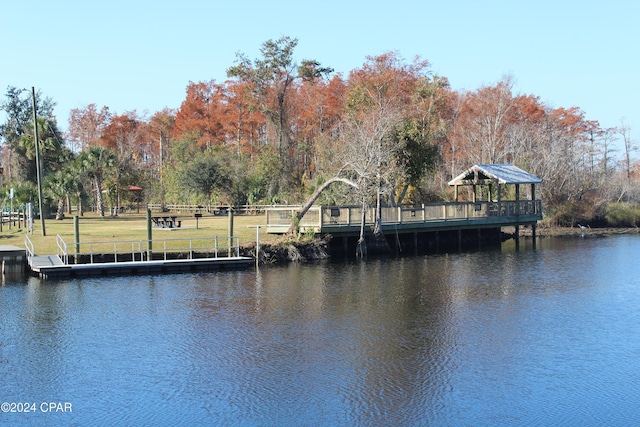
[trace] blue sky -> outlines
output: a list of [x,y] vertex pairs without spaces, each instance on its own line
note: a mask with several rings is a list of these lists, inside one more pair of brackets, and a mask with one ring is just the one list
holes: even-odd
[[640,3],[632,0],[503,1],[491,0],[465,1],[398,0],[392,1],[259,1],[135,0],[55,1],[44,0],[20,1],[0,0],[2,58],[0,69],[0,88],[3,98],[8,86],[35,88],[57,102],[56,114],[61,128],[66,130],[69,111],[93,103],[119,113],[133,110],[151,114],[166,107],[179,108],[189,81],[226,80],[226,69],[234,63],[238,51],[256,59],[262,42],[285,35],[299,40],[295,60],[315,59],[345,75],[365,62],[367,57],[395,50],[410,63],[416,55],[430,62],[432,71],[448,78],[454,90],[473,90],[498,82],[505,74],[513,75],[515,94],[535,95],[551,107],[581,107],[588,119],[599,121],[602,127],[620,126],[622,120],[631,127],[632,140],[640,133],[640,119],[637,106],[640,99],[640,24]]

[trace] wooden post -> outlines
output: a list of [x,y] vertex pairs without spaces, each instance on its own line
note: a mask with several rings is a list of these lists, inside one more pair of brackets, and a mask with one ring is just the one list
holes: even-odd
[[534,224],[532,224],[532,230],[533,248],[535,251],[536,247],[536,230],[537,226],[534,222]]
[[80,246],[79,225],[79,220],[78,215],[74,216],[74,222],[75,250],[75,262],[77,265],[80,251]]
[[232,255],[233,237],[234,221],[234,217],[233,208],[231,205],[228,210],[228,233],[229,239],[228,252],[228,256],[231,257]]
[[147,260],[151,260],[152,258],[152,228],[151,211],[148,207],[147,210],[146,216],[147,224],[147,235],[148,243],[147,256]]
[[260,267],[259,266],[259,261],[260,243],[259,234],[260,226],[256,226],[256,268]]

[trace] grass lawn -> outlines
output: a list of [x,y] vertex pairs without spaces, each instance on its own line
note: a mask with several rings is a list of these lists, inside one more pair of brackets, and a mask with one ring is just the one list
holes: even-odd
[[[102,218],[92,213],[88,213],[79,218],[79,243],[126,241],[142,241],[146,248],[147,232],[146,214],[122,214],[116,217],[106,217]],[[177,219],[182,221],[180,228],[172,229],[152,228],[152,237],[155,247],[161,248],[163,240],[208,238],[212,239],[216,236],[225,237],[229,236],[229,217],[206,214],[198,220],[198,228],[196,228],[196,221],[193,214],[177,214]],[[57,254],[56,234],[60,236],[70,248],[75,241],[73,217],[68,217],[63,220],[46,219],[45,224],[46,236],[42,235],[41,223],[39,219],[35,220],[33,233],[29,235],[37,254]],[[239,237],[240,244],[244,245],[256,241],[256,225],[264,226],[266,222],[265,214],[259,215],[234,215],[233,220],[234,225],[233,235]],[[14,226],[10,229],[4,223],[0,237],[0,244],[11,245],[24,248],[26,229]],[[277,239],[278,235],[268,235],[263,227],[260,231],[260,242],[272,242]]]

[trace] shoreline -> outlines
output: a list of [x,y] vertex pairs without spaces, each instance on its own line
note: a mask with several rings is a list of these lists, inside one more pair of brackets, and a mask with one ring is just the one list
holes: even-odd
[[[285,239],[260,245],[260,264],[280,264],[290,262],[297,262],[314,261],[331,258],[331,252],[329,248],[329,242],[325,239]],[[640,234],[640,227],[623,227],[589,228],[583,229],[576,227],[537,227],[536,238],[600,238],[625,234]],[[255,241],[241,246],[241,255],[255,257]],[[520,237],[532,237],[532,228],[520,228]],[[503,232],[515,238],[515,227],[505,227]]]
[[[536,230],[536,237],[540,238],[553,237],[605,237],[613,235],[628,234],[636,234],[640,233],[640,228],[636,227],[614,227],[590,228],[582,229],[578,227],[538,227]],[[531,228],[520,228],[520,236],[530,237],[532,236],[532,232]],[[512,234],[516,234],[514,229]]]

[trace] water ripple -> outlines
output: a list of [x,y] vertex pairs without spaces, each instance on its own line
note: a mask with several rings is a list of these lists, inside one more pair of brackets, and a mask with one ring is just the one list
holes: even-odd
[[295,265],[251,271],[39,282],[35,280],[0,287],[0,399],[66,400],[74,404],[73,415],[30,418],[28,424],[119,425],[633,425],[640,414],[635,398],[640,392],[640,339],[636,333],[640,326],[640,283],[632,256],[640,249],[640,239],[626,238],[543,241],[537,250],[493,251],[396,259]]

